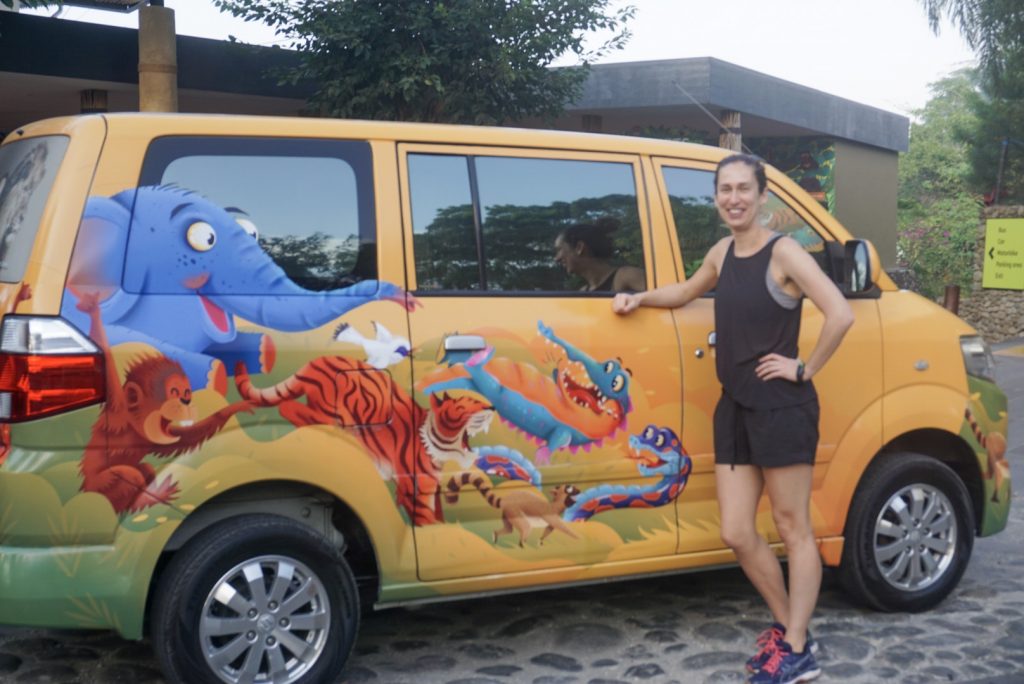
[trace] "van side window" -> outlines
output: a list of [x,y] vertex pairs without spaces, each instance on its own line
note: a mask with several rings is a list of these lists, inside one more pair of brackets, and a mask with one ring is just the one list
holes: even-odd
[[429,155],[410,155],[408,163],[412,189],[411,198],[418,288],[422,290],[466,290],[479,289],[481,280],[480,262],[478,258],[472,195],[470,191],[470,166],[467,158],[463,156]]
[[[670,167],[663,167],[663,176],[682,254],[685,274],[688,278],[699,268],[708,250],[720,239],[728,235],[728,231],[721,223],[714,202],[714,176],[713,171]],[[768,199],[762,212],[761,220],[766,226],[793,237],[805,248],[826,271],[825,243],[819,234],[801,218],[801,216],[769,189]]]
[[580,294],[587,281],[555,261],[555,239],[568,227],[580,224],[599,224],[612,241],[608,264],[643,268],[644,260],[635,178],[632,164],[616,162],[484,156],[409,154],[409,176],[418,291],[559,292]]
[[[311,291],[329,290],[376,278],[376,235],[371,150],[366,142],[348,141],[253,138],[168,137],[155,140],[147,151],[139,185],[182,189],[193,192],[227,210],[295,284]],[[136,220],[129,238],[129,249],[144,247],[145,234]],[[222,294],[270,294],[252,280],[242,292],[236,288]],[[133,263],[129,259],[125,267],[126,289],[140,280],[131,273]],[[218,279],[212,276],[205,289],[217,295]],[[146,285],[146,293],[156,293],[152,279]]]
[[663,167],[663,176],[682,254],[685,276],[689,277],[700,267],[708,250],[719,240],[729,234],[720,221],[714,202],[713,173],[709,171],[668,167]]

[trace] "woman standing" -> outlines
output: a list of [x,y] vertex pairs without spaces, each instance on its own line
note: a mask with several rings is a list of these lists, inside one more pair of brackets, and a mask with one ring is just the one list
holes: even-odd
[[[722,539],[734,552],[742,568],[768,605],[775,622],[758,637],[758,652],[747,663],[751,683],[787,684],[812,680],[821,673],[812,653],[815,649],[807,628],[819,594],[821,563],[810,519],[812,472],[818,438],[818,399],[810,379],[825,365],[854,321],[852,311],[837,287],[795,240],[774,232],[757,220],[768,195],[764,164],[754,156],[736,154],[721,160],[715,171],[715,203],[721,218],[732,234],[713,245],[697,272],[684,282],[636,294],[618,294],[613,301],[614,312],[627,315],[640,306],[678,308],[715,287],[716,370],[724,391],[714,413],[715,469]],[[789,593],[777,558],[755,528],[757,503],[766,489],[775,524],[787,551],[789,567]],[[806,295],[824,313],[824,326],[806,363],[798,357],[801,299]]]

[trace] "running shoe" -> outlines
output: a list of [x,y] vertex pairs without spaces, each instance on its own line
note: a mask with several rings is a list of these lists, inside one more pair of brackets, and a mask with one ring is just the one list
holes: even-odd
[[754,673],[761,669],[761,668],[771,655],[777,648],[777,644],[784,640],[786,629],[783,625],[777,622],[773,622],[770,627],[761,632],[758,636],[755,643],[758,649],[754,655],[746,661],[746,668],[748,672]]
[[796,684],[813,680],[821,674],[821,669],[818,665],[809,647],[800,653],[794,653],[790,645],[784,641],[780,641],[774,651],[768,658],[760,669],[748,679],[749,684]]
[[[777,647],[778,643],[785,639],[786,627],[775,621],[769,628],[761,632],[757,638],[756,643],[758,649],[754,656],[748,659],[746,663],[746,670],[751,673],[758,672]],[[806,637],[805,649],[813,653],[817,653],[819,646],[808,630]]]

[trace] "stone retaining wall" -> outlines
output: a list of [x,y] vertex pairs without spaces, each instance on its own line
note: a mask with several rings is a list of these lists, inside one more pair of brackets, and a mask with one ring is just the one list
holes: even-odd
[[988,342],[993,343],[1015,338],[1024,337],[1024,291],[983,289],[982,284],[982,273],[985,243],[985,220],[991,218],[1024,218],[1024,206],[998,206],[986,208],[983,212],[978,234],[978,243],[976,251],[974,276],[970,291],[961,294],[959,316],[979,330]]

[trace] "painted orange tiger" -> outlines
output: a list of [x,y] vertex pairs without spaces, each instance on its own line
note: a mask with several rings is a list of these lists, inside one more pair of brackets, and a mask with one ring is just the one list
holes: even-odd
[[468,444],[470,436],[487,430],[494,413],[491,406],[471,396],[454,397],[430,395],[430,411],[417,404],[387,373],[358,360],[339,356],[326,356],[313,359],[291,376],[273,386],[261,389],[253,386],[243,364],[236,365],[235,382],[241,396],[256,406],[276,406],[283,417],[295,426],[328,425],[357,428],[352,432],[367,449],[383,478],[395,481],[397,502],[405,511],[415,526],[444,522],[441,504],[440,471],[444,461],[455,460],[465,467],[475,457]]

